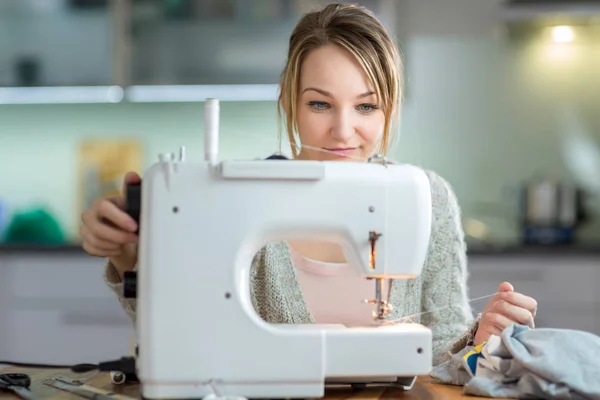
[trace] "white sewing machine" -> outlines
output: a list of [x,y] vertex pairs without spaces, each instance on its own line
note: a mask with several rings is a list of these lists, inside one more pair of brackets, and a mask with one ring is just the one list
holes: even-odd
[[[218,161],[219,102],[209,98],[205,110],[206,160],[199,162],[186,162],[183,156],[164,155],[144,173],[141,191],[141,203],[130,197],[130,213],[140,210],[140,241],[137,280],[137,338],[139,350],[136,367],[143,397],[149,399],[185,399],[201,398],[214,392],[209,385],[212,381],[221,395],[255,398],[292,398],[323,397],[326,384],[343,383],[393,382],[408,378],[409,388],[415,376],[430,373],[432,360],[430,330],[416,323],[385,323],[390,314],[383,291],[383,279],[409,279],[420,275],[429,243],[431,220],[431,200],[428,177],[420,170],[410,166],[375,163],[267,160],[251,161]],[[249,273],[253,257],[267,243],[299,238],[335,240],[344,246],[347,258],[366,279],[373,279],[377,308],[373,326],[352,328],[324,325],[279,325],[267,323],[256,314],[250,299]]]

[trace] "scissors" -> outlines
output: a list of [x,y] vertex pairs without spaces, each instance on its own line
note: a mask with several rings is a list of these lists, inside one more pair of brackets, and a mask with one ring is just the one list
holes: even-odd
[[24,399],[31,400],[35,400],[36,398],[30,390],[29,388],[31,384],[31,378],[27,374],[15,373],[7,373],[5,374],[0,374],[0,390],[12,391],[20,397]]

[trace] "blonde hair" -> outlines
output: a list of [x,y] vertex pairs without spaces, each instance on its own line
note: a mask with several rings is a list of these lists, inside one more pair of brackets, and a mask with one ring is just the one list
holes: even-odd
[[307,13],[299,21],[290,37],[287,61],[281,75],[278,115],[281,123],[283,110],[286,116],[286,129],[294,159],[298,154],[299,145],[296,141],[294,134],[297,129],[297,102],[300,80],[300,71],[303,61],[310,52],[324,45],[333,44],[340,46],[350,52],[360,63],[374,88],[380,107],[385,115],[384,132],[377,152],[386,155],[392,143],[391,132],[400,108],[403,85],[403,68],[399,50],[387,31],[372,12],[361,6],[345,4],[330,4],[321,10]]

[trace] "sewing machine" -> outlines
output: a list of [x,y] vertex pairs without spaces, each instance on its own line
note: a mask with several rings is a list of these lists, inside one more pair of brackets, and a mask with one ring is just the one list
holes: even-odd
[[[219,102],[208,98],[205,107],[205,161],[187,162],[183,150],[179,156],[165,154],[144,173],[141,188],[129,187],[128,212],[140,220],[139,260],[136,285],[134,273],[127,275],[126,290],[129,298],[137,295],[137,373],[144,399],[187,399],[202,398],[212,393],[211,384],[223,395],[251,398],[322,398],[326,384],[386,382],[398,382],[410,388],[415,376],[429,373],[432,366],[431,331],[420,324],[388,322],[393,314],[384,292],[385,279],[412,279],[421,273],[429,242],[431,222],[431,203],[429,182],[425,173],[415,167],[377,162],[330,162],[278,160],[218,161]],[[375,297],[366,301],[376,305],[372,326],[354,327],[319,325],[271,324],[260,318],[253,307],[250,296],[250,268],[254,256],[266,243],[305,238],[337,241],[343,246],[347,258],[365,278],[373,280]]]

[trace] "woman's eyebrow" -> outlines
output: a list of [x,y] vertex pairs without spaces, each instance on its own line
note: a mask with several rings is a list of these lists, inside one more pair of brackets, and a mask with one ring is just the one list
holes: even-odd
[[[333,97],[331,93],[325,90],[313,87],[307,87],[301,92],[303,93],[309,91],[314,91],[323,95],[331,98]],[[365,93],[364,93],[357,96],[357,98],[362,98],[370,96],[375,94],[375,92],[374,91],[370,91]]]
[[333,97],[331,93],[327,91],[318,88],[312,87],[308,87],[304,89],[302,93],[309,91],[314,91],[328,97]]

